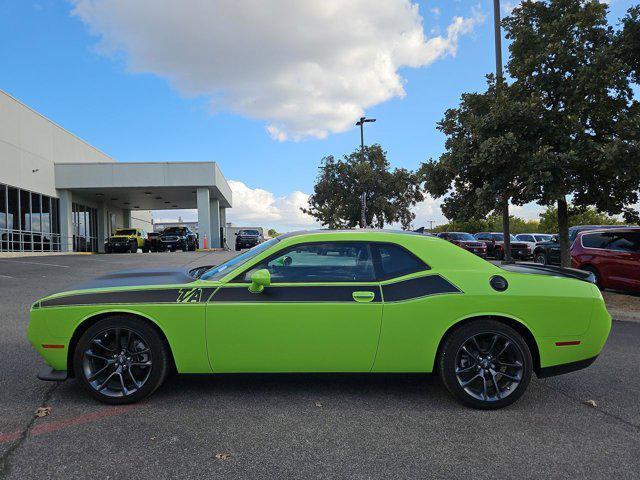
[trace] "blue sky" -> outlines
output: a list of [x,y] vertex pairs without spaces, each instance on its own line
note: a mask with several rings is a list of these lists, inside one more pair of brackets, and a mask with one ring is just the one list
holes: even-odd
[[[278,53],[283,41],[296,45],[295,35],[284,40],[273,37],[282,16],[268,18],[269,34],[263,42],[274,41],[274,48],[264,50],[275,57],[253,71],[239,59],[215,53],[220,59],[204,73],[184,59],[192,54],[188,44],[180,50],[181,35],[166,31],[167,39],[153,36],[154,21],[176,29],[175,18],[162,18],[159,12],[114,12],[124,2],[80,0],[79,4],[58,0],[6,0],[0,3],[0,88],[119,161],[218,161],[226,178],[233,181],[240,205],[230,218],[238,223],[255,222],[284,229],[295,228],[310,223],[293,212],[312,189],[320,159],[327,154],[340,155],[352,151],[360,143],[357,127],[343,128],[349,112],[336,116],[309,100],[305,89],[289,99],[291,88],[280,89],[276,81],[265,94],[255,77],[273,75],[280,80],[276,67],[286,71],[291,67]],[[379,121],[366,127],[365,142],[378,142],[387,150],[392,166],[416,168],[421,162],[442,152],[444,139],[434,127],[446,108],[455,106],[461,93],[483,89],[486,74],[494,68],[491,0],[469,1],[417,1],[425,38],[447,37],[447,27],[459,16],[469,21],[448,51],[434,59],[428,56],[432,46],[405,55],[400,63],[417,65],[392,68],[402,79],[403,97],[392,84],[386,93],[376,93],[363,72],[363,92],[372,91],[371,96],[347,95],[352,103],[370,104],[363,111]],[[191,42],[202,40],[202,49],[227,40],[234,42],[233,33],[212,25],[215,35],[194,19],[194,25],[178,25],[188,29],[203,29]],[[302,102],[303,109],[320,111],[317,115],[300,119],[263,99],[258,106],[245,107],[247,98],[256,96],[273,97],[273,103]],[[443,221],[435,200],[419,207],[415,226],[424,225],[427,220]],[[320,81],[314,88],[338,89],[330,77],[354,74],[330,67],[312,78],[328,75],[328,85]],[[618,19],[633,2],[614,0],[610,6],[612,19]],[[210,85],[230,85],[228,97],[219,102]],[[275,124],[289,140],[279,141],[266,128]],[[340,49],[345,40],[327,38],[328,48]],[[377,20],[382,36],[396,28]],[[520,210],[524,216],[536,216],[535,206]],[[309,124],[318,125],[323,132],[309,134]],[[151,22],[147,31],[135,22]],[[148,33],[149,38],[140,41],[139,31]],[[344,14],[357,18],[356,8]],[[348,87],[355,91],[360,83],[356,81]],[[263,47],[249,44],[249,52]],[[289,55],[305,55],[302,48]],[[225,18],[223,26],[238,20]],[[351,19],[339,28],[348,28]],[[189,22],[190,16],[176,22]],[[407,22],[406,15],[397,23]]]

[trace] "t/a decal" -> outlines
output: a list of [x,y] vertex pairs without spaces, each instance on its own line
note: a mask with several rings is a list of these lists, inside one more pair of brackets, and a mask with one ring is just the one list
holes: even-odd
[[202,295],[202,288],[192,288],[190,289],[180,289],[178,295],[176,302],[179,303],[197,303],[201,301]]

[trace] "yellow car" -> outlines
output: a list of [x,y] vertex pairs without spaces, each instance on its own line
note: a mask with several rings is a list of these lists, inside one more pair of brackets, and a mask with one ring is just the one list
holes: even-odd
[[124,252],[136,253],[140,249],[145,253],[149,251],[149,246],[147,238],[147,234],[144,230],[136,228],[122,228],[116,230],[113,235],[106,239],[104,246],[105,253]]

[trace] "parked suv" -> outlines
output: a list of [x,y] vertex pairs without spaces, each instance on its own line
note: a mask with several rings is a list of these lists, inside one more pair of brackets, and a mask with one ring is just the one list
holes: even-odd
[[125,252],[136,253],[140,248],[145,253],[149,251],[147,240],[147,235],[144,230],[135,228],[121,228],[115,230],[114,234],[105,240],[104,247],[105,253],[120,252]]
[[[533,253],[533,258],[535,262],[545,265],[549,264],[554,265],[560,265],[560,247],[557,235],[555,235],[548,241],[537,244]],[[574,226],[569,228],[569,242],[570,247],[579,233],[585,231],[615,229],[620,228],[620,226],[604,225],[582,225],[580,226]]]
[[195,251],[197,248],[197,235],[187,227],[168,227],[161,232],[157,243],[159,251],[175,251],[179,249],[183,251]]
[[[482,232],[475,234],[476,240],[483,242],[487,248],[487,255],[495,258],[501,260],[505,258],[504,249],[504,237],[503,233],[497,232]],[[511,254],[513,259],[527,260],[532,257],[532,252],[530,247],[524,242],[518,242],[516,238],[512,235],[510,235]]]
[[596,278],[596,282],[601,289],[607,288],[637,292],[640,292],[640,228],[621,228],[590,231],[586,231],[578,233],[571,250],[572,266],[584,270],[593,272]]
[[440,232],[437,236],[450,242],[481,257],[486,257],[487,253],[487,248],[486,244],[477,240],[474,236],[469,233],[461,232]]
[[259,230],[255,229],[243,229],[236,233],[235,250],[238,251],[244,248],[250,248],[262,242],[262,237]]

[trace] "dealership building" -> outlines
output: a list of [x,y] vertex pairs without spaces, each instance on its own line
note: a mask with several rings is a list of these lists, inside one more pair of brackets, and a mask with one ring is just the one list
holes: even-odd
[[231,190],[216,162],[156,162],[120,163],[0,90],[0,252],[83,251],[98,252],[104,249],[104,240],[118,228],[139,228],[153,232],[151,210],[197,209],[200,246],[221,247],[225,236],[226,210],[232,206]]

